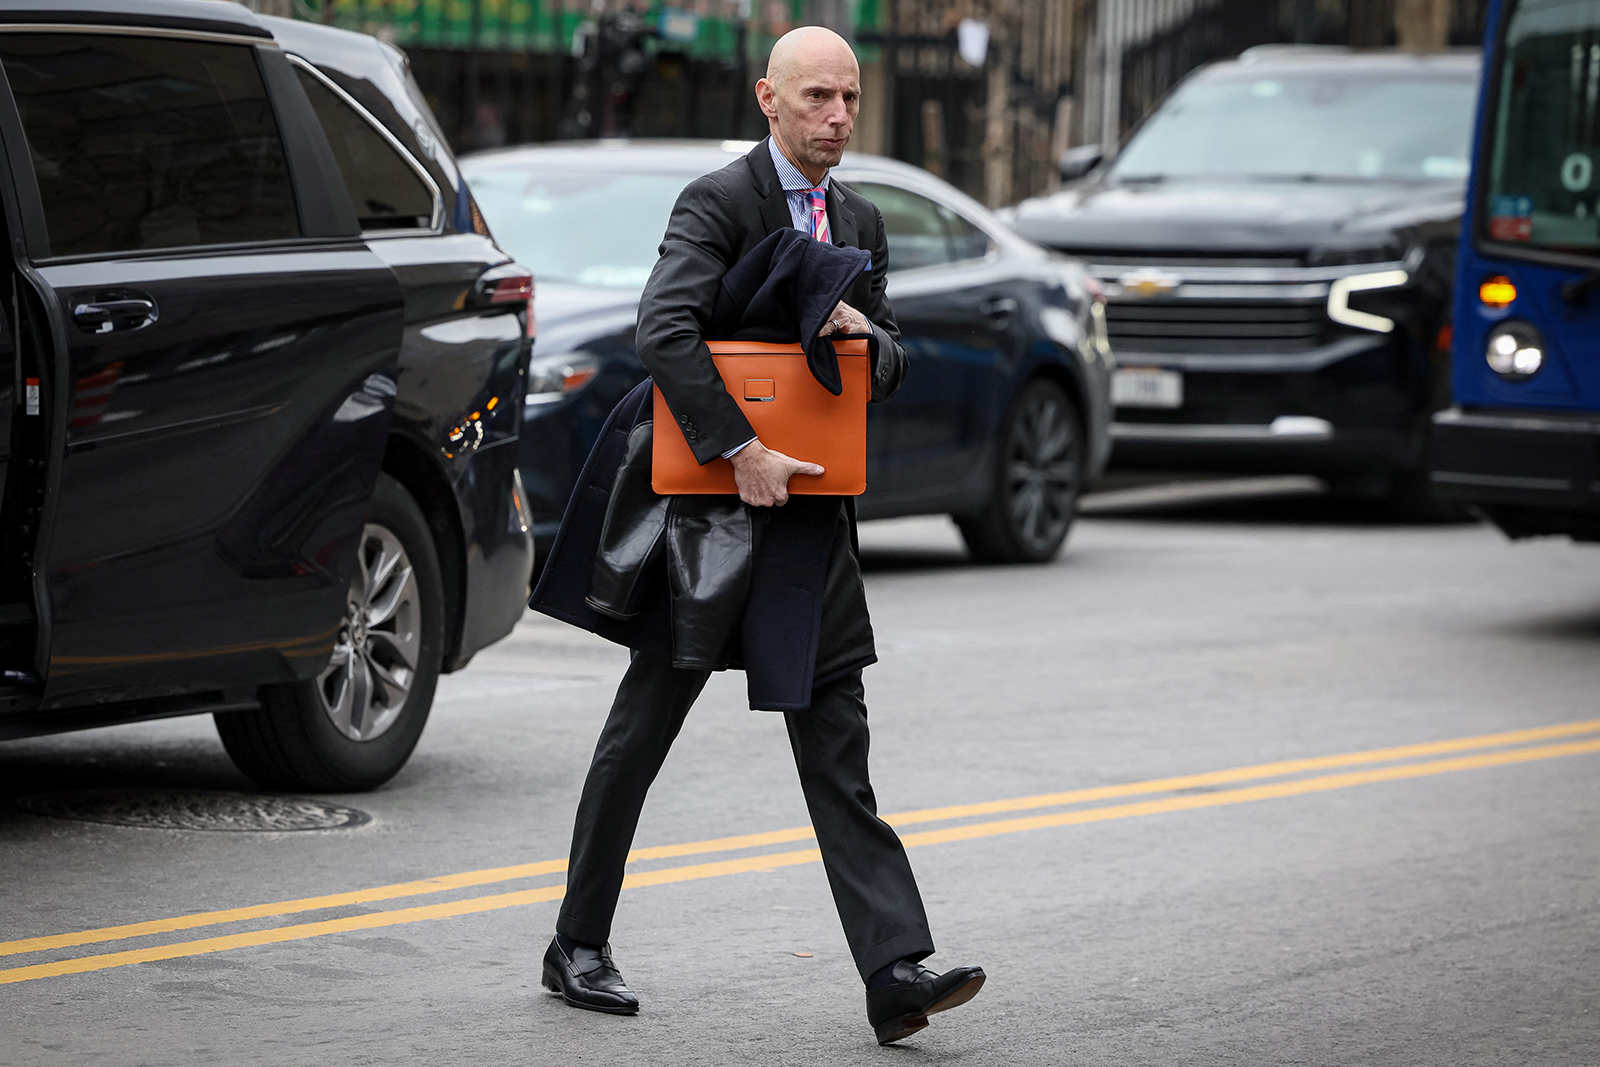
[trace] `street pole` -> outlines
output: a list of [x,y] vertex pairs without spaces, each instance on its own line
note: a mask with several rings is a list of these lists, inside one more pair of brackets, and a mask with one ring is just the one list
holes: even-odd
[[462,141],[463,146],[470,149],[474,144],[477,125],[477,114],[479,98],[480,42],[482,23],[482,0],[472,0],[469,45],[463,88],[463,120],[461,125],[466,131]]
[[1013,36],[1005,24],[997,20],[992,31],[989,66],[987,73],[986,129],[983,149],[984,159],[984,196],[986,204],[992,208],[1003,206],[1011,200],[1012,170],[1014,165],[1013,134],[1015,120],[1010,102],[1011,64],[1013,60]]
[[1447,46],[1450,26],[1450,0],[1395,0],[1395,24],[1397,43],[1400,48],[1422,52],[1442,50]]
[[1126,6],[1124,0],[1102,0],[1098,16],[1101,46],[1100,142],[1108,156],[1113,153],[1120,139],[1120,125],[1122,50],[1123,44],[1122,25]]
[[751,16],[747,9],[740,18],[736,32],[738,83],[732,96],[733,104],[731,131],[731,137],[738,140],[743,132],[743,120],[749,105],[749,94],[753,92],[753,85],[750,78],[749,43],[749,25]]
[[891,158],[900,158],[896,152],[895,133],[896,84],[898,71],[898,51],[899,35],[898,0],[888,0],[889,29],[887,42],[884,47],[883,110],[883,150],[885,155]]

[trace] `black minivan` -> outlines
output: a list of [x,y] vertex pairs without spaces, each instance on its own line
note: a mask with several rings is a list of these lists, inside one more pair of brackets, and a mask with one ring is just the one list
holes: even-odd
[[510,630],[521,613],[533,556],[515,449],[531,334],[531,276],[495,245],[399,52],[367,36],[279,19],[213,0],[0,0],[0,195],[7,250],[0,287],[0,739],[165,716],[212,711],[227,751],[247,774],[266,786],[333,791],[376,787],[401,768],[423,730],[437,679]]

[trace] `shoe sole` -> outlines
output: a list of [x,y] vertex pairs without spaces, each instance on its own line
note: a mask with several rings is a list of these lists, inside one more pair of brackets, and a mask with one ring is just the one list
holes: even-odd
[[927,1027],[928,1023],[927,1015],[923,1013],[916,1013],[888,1020],[875,1026],[875,1034],[880,1045],[886,1045],[910,1036]]
[[548,991],[560,995],[566,1004],[575,1008],[616,1015],[635,1015],[638,1011],[637,1007],[629,1008],[605,1006],[586,1003],[572,998],[566,995],[558,977],[552,974],[546,967],[542,972],[542,987]]
[[929,1026],[928,1016],[964,1005],[973,999],[984,985],[987,976],[979,972],[920,1013],[909,1014],[885,1021],[874,1028],[879,1045],[886,1045],[910,1036]]
[[984,985],[986,978],[986,974],[978,973],[968,979],[942,999],[926,1009],[926,1014],[930,1015],[949,1010],[967,1003],[974,998]]

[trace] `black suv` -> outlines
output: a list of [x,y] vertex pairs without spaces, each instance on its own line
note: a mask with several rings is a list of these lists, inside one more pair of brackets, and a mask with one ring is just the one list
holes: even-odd
[[241,6],[200,0],[0,0],[0,197],[8,252],[1,281],[0,522],[0,739],[171,715],[212,711],[229,754],[261,784],[332,791],[375,787],[408,758],[426,719],[437,679],[510,630],[522,611],[533,554],[515,460],[529,341],[532,278],[493,243],[399,51],[359,34],[254,15]]
[[1093,149],[1075,149],[1063,159],[1063,177],[1083,179],[1016,208],[1011,221],[1027,238],[1086,259],[1107,289],[1107,328],[1120,365],[1114,383],[1113,466],[1169,469],[1221,469],[1319,474],[1350,495],[1387,496],[1404,511],[1430,511],[1424,467],[1431,412],[1449,401],[1449,300],[1479,70],[1477,54],[1417,55],[1269,45],[1202,69],[1186,79],[1108,163]]

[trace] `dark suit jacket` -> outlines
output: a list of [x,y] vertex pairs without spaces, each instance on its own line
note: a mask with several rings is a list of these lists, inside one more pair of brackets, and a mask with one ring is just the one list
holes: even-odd
[[[671,658],[675,666],[694,669],[746,668],[751,708],[788,711],[808,708],[814,686],[877,659],[853,543],[853,501],[823,496],[796,496],[783,508],[749,508],[730,496],[657,497],[650,488],[651,384],[649,379],[616,406],[584,468],[530,606],[635,649]],[[835,181],[830,183],[829,217],[836,243],[868,249],[872,260],[869,273],[843,254],[805,255],[779,272],[770,257],[795,242],[788,205],[764,141],[748,156],[691,184],[679,197],[639,310],[638,351],[676,416],[676,432],[682,432],[702,464],[755,436],[738,405],[724,389],[703,337],[711,332],[814,320],[815,292],[849,285],[843,297],[874,325],[872,401],[886,401],[900,386],[907,362],[884,293],[888,250],[881,215],[872,204]],[[782,300],[755,299],[743,284],[727,289],[725,279],[784,280]],[[828,261],[845,262],[855,277],[836,277]],[[713,323],[719,292],[734,305]],[[773,233],[781,234],[761,255],[757,248]],[[744,322],[752,310],[762,322]]]
[[[756,436],[741,409],[725,389],[704,340],[724,274],[773,232],[794,227],[786,195],[780,184],[765,139],[745,157],[690,184],[678,198],[640,304],[636,345],[640,360],[660,388],[698,462],[705,464]],[[832,242],[865,249],[872,254],[871,272],[864,272],[843,299],[872,322],[877,339],[872,401],[889,400],[902,382],[907,364],[894,317],[886,299],[887,241],[882,217],[876,206],[836,180],[829,182],[828,209]]]

